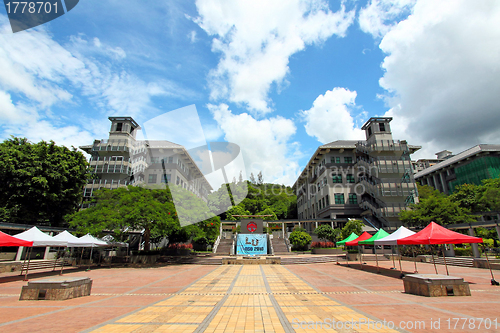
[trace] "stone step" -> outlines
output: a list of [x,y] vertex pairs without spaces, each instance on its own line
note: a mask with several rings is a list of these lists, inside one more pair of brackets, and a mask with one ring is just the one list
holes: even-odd
[[[453,266],[470,267],[474,267],[474,259],[472,258],[464,258],[450,257],[446,257],[446,264],[449,265]],[[441,257],[434,257],[435,263],[438,264],[444,265],[445,263],[443,258]],[[432,259],[431,262],[432,264]]]

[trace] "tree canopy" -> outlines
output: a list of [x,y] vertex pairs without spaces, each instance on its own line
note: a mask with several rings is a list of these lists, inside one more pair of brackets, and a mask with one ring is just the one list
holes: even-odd
[[[151,239],[160,239],[166,236],[169,243],[187,242],[190,238],[197,240],[204,238],[207,243],[213,243],[218,235],[220,220],[216,217],[182,227],[169,189],[153,189],[136,186],[129,186],[111,190],[103,189],[95,192],[93,199],[95,205],[67,217],[71,226],[75,227],[79,233],[90,233],[97,236],[102,235],[105,231],[114,233],[115,238],[122,239],[127,230],[144,230],[143,237],[145,244],[144,249],[149,250]],[[177,187],[175,191],[187,191]]]
[[474,217],[470,214],[470,207],[474,206],[477,204],[470,200],[471,194],[476,190],[466,187],[463,188],[462,192],[455,197],[451,196],[447,196],[432,188],[426,185],[422,186],[418,185],[418,189],[420,194],[419,203],[410,205],[410,209],[400,213],[400,218],[402,222],[408,226],[424,227],[433,221],[442,225],[463,223],[467,223],[475,221]]
[[24,224],[41,224],[55,226],[61,226],[64,220],[64,216],[77,210],[82,200],[82,189],[89,177],[87,170],[88,164],[83,154],[74,147],[71,150],[63,146],[57,146],[53,141],[47,142],[31,143],[25,138],[12,137],[0,143],[0,221]]
[[341,233],[341,229],[333,229],[330,225],[326,224],[323,224],[314,230],[314,233],[321,239],[328,240],[326,241],[336,242]]
[[[296,208],[296,196],[292,188],[283,185],[271,184],[253,184],[249,181],[245,181],[245,187],[241,183],[233,184],[225,184],[208,196],[208,204],[213,213],[218,215],[225,220],[239,220],[239,217],[233,218],[232,215],[274,215],[263,219],[268,220],[292,219],[297,217]],[[239,202],[237,205],[232,207],[230,202]],[[245,189],[247,194],[241,191]],[[229,193],[230,199],[226,199]],[[226,211],[225,207],[230,209]]]
[[341,234],[341,239],[345,239],[353,233],[353,232],[359,236],[362,232],[364,225],[365,224],[361,221],[357,220],[349,220],[343,228],[342,227]]

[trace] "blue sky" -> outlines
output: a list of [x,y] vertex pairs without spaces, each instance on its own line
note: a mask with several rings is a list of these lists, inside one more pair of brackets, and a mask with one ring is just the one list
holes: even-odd
[[[446,149],[457,153],[479,143],[498,143],[500,139],[500,72],[500,3],[494,0],[477,2],[462,0],[424,1],[420,0],[272,1],[106,1],[82,0],[72,11],[42,26],[14,34],[10,30],[4,6],[0,8],[0,139],[13,135],[26,137],[33,141],[52,140],[59,144],[80,146],[108,136],[110,115],[132,116],[141,124],[166,112],[195,104],[207,141],[232,141],[241,147],[248,174],[262,171],[265,181],[291,184],[319,145],[339,139],[364,139],[360,127],[371,116],[393,116],[393,137],[423,147],[414,158],[433,158],[436,152]],[[174,124],[165,124],[165,138],[181,144],[190,134],[188,129],[182,134]]]

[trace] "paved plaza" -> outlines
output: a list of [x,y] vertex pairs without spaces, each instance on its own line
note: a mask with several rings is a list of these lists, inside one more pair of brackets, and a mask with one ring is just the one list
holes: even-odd
[[[390,269],[392,262],[381,261],[381,275],[377,273],[370,260],[361,270],[359,263],[349,266],[330,263],[299,265],[226,265],[222,266],[176,265],[154,268],[102,268],[89,271],[66,271],[66,277],[91,277],[94,282],[91,296],[62,301],[18,301],[21,286],[27,284],[12,273],[0,274],[0,331],[5,332],[242,332],[495,332],[500,332],[500,287],[491,286],[489,271],[484,269],[457,267],[449,267],[450,275],[462,277],[469,282],[472,296],[468,297],[455,296],[434,298],[405,294],[398,272]],[[434,265],[418,263],[419,273],[434,273]],[[403,270],[413,273],[414,263],[403,261]],[[46,273],[31,275],[31,281],[48,278]],[[444,266],[438,266],[439,273],[445,273]]]

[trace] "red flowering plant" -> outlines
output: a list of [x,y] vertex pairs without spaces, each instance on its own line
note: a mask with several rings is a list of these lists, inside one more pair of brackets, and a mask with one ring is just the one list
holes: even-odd
[[311,247],[312,248],[334,248],[335,246],[336,245],[332,242],[312,242]]

